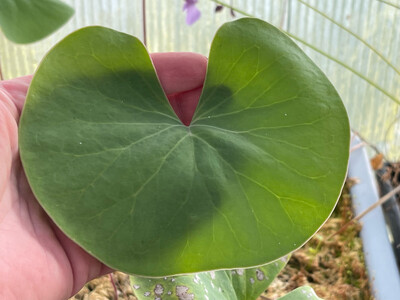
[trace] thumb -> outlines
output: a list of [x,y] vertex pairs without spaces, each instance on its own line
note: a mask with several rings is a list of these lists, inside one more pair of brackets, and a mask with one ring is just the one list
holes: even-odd
[[32,78],[32,75],[28,75],[26,76],[17,78],[10,80],[1,81],[0,84],[0,90],[8,94],[9,97],[17,109],[19,114],[21,113],[23,105],[24,105],[27,92],[29,86]]

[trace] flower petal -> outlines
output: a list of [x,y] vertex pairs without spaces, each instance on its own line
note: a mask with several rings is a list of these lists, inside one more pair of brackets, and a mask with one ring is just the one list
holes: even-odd
[[186,6],[187,12],[186,21],[187,25],[191,25],[197,21],[200,18],[201,14],[200,10],[193,4],[192,5],[188,5]]
[[197,2],[199,0],[185,0],[184,6],[183,7],[183,11],[184,11],[190,7],[190,6],[194,6]]

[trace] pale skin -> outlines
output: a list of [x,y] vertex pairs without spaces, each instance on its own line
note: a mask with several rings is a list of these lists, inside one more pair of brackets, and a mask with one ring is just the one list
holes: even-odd
[[[27,76],[12,80],[0,82],[0,299],[15,300],[27,299],[34,300],[64,300],[74,295],[87,281],[112,271],[112,270],[87,253],[60,231],[43,210],[33,195],[26,178],[20,160],[18,148],[18,121],[24,104],[27,91],[32,77]],[[171,103],[184,123],[189,123],[200,96],[205,76],[207,61],[204,56],[192,53],[155,53],[151,56],[162,86]]]

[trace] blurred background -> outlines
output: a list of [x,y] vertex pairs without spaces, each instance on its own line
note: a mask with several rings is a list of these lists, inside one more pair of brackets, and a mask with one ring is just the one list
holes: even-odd
[[[64,0],[63,2],[74,8],[75,13],[67,23],[45,39],[29,44],[17,44],[10,41],[0,31],[0,67],[2,79],[8,79],[33,73],[46,52],[56,43],[73,31],[84,26],[100,25],[112,28],[135,36],[143,41],[145,30],[147,49],[152,52],[187,51],[207,55],[216,30],[225,22],[248,15],[260,18],[286,31],[325,73],[338,90],[347,108],[352,128],[370,143],[376,146],[389,161],[400,161],[400,0],[336,0],[332,1],[302,0],[229,0],[222,1],[198,0],[196,6],[201,12],[201,18],[190,26],[185,23],[186,14],[182,11],[184,0]],[[222,4],[226,7],[216,12],[216,7]]]

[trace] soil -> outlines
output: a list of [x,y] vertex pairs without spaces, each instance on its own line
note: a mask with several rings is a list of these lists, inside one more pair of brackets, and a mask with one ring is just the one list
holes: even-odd
[[134,295],[133,290],[130,283],[129,275],[125,274],[121,272],[114,272],[114,273],[100,277],[91,281],[84,286],[75,296],[68,300],[138,300]]
[[367,300],[374,299],[371,295],[367,272],[365,266],[361,240],[359,236],[361,225],[357,223],[348,226],[344,231],[339,234],[333,235],[337,232],[350,220],[354,217],[351,208],[351,199],[348,191],[349,185],[354,183],[348,181],[342,193],[341,197],[335,210],[330,218],[313,238],[299,250],[293,253],[287,265],[269,287],[266,292],[262,294],[258,300],[275,299],[300,286],[305,285],[311,286],[319,297],[326,300]]
[[[257,300],[273,300],[302,285],[309,285],[314,289],[318,296],[326,300],[368,300],[372,299],[365,266],[361,240],[359,236],[360,224],[352,224],[339,234],[329,237],[336,232],[353,217],[350,198],[347,185],[343,191],[338,205],[332,215],[316,235],[305,245],[293,254],[288,264],[265,292]],[[120,272],[115,273],[101,277],[90,282],[77,294],[69,300],[132,300],[136,299],[129,283],[129,276]],[[113,281],[117,291],[114,290]]]

